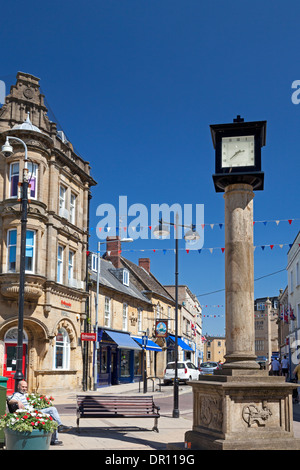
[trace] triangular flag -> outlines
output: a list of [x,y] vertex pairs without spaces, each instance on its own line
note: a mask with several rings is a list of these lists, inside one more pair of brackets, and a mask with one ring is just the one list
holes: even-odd
[[291,226],[292,220],[293,219],[289,219],[288,221]]
[[202,229],[204,229],[205,225],[206,224],[201,224]]
[[261,246],[262,250],[266,249],[265,248],[265,246]]
[[281,221],[277,220],[275,221],[278,226],[280,222]]
[[255,221],[253,221],[253,225],[255,225]]
[[154,250],[153,248],[153,252],[156,252],[155,248]]
[[149,226],[150,231],[152,227],[153,226]]
[[221,222],[219,225],[220,229],[222,229],[223,225]]
[[200,249],[198,249],[198,253],[201,253],[202,250]]
[[224,253],[225,249],[226,248],[221,248],[222,253]]
[[187,254],[188,254],[190,250],[188,249],[186,250]]
[[209,249],[212,254],[213,252],[213,248],[211,248]]
[[211,229],[215,228],[214,227],[214,224],[210,224]]
[[267,221],[262,222],[264,223],[265,226],[267,223]]
[[273,249],[274,245],[270,245],[271,251]]
[[166,249],[165,250],[164,248],[163,253],[166,254]]
[[283,244],[278,245],[281,247],[279,248],[283,248]]

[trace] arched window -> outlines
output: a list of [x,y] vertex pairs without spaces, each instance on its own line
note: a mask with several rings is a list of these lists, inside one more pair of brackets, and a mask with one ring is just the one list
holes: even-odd
[[55,339],[54,356],[54,360],[53,369],[61,369],[68,370],[70,366],[70,341],[69,336],[67,332],[64,328],[59,328]]

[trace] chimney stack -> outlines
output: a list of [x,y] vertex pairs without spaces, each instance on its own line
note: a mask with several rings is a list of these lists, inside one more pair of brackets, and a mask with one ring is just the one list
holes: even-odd
[[150,259],[148,258],[139,258],[139,267],[143,267],[149,274],[150,272]]
[[121,241],[119,236],[114,236],[110,237],[107,237],[106,242],[106,259],[112,262],[113,266],[118,269],[122,267],[120,258],[121,254]]

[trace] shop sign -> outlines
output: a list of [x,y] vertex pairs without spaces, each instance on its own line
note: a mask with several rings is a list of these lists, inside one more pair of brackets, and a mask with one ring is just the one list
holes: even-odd
[[96,341],[96,333],[81,333],[81,340],[84,341]]

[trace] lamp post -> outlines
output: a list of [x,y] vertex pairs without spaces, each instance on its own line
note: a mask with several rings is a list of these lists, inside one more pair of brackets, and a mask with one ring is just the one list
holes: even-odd
[[19,381],[24,379],[22,368],[23,356],[23,334],[24,312],[24,299],[25,277],[26,249],[26,237],[27,219],[28,197],[28,191],[29,181],[27,164],[28,160],[27,155],[27,146],[21,139],[11,136],[7,136],[5,144],[2,147],[2,154],[6,157],[12,156],[13,148],[8,141],[13,140],[20,142],[24,147],[25,151],[23,175],[22,182],[21,181],[22,187],[21,200],[22,204],[21,209],[21,234],[20,257],[20,266],[19,289],[19,300],[18,323],[17,352],[15,380],[15,391],[17,391]]
[[[99,301],[100,279],[100,258],[101,260],[100,254],[101,246],[102,244],[106,244],[106,242],[98,242],[97,253],[97,272],[96,291],[95,314],[95,324],[94,329],[95,327],[96,338],[94,351],[95,355],[94,362],[94,390],[97,390],[98,376],[98,351],[99,347],[98,338],[98,309]],[[131,238],[124,238],[119,241],[123,242],[131,242],[134,240]]]
[[[178,249],[179,227],[186,227],[186,225],[181,225],[178,223],[179,219],[178,213],[176,213],[175,218],[175,223],[169,222],[164,222],[163,224],[162,218],[159,222],[159,226],[154,229],[154,236],[158,238],[162,238],[166,237],[170,233],[167,226],[164,223],[175,227],[175,349],[174,354],[175,370],[174,385],[173,408],[173,418],[179,418],[179,411],[178,374],[178,366],[177,368],[178,360],[178,273],[179,275],[178,266]],[[186,233],[184,237],[186,241],[197,241],[200,237],[198,233],[195,229],[194,225],[190,226],[187,227],[191,228]]]

